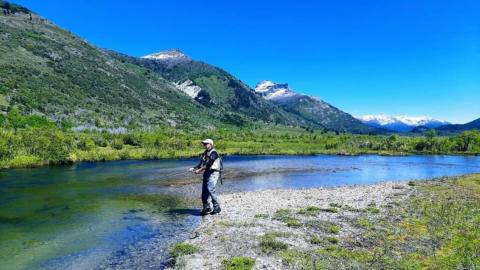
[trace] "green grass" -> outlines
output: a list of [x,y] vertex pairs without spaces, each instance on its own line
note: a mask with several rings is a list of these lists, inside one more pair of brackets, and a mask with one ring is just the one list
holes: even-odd
[[296,250],[286,250],[280,252],[279,255],[282,261],[282,263],[288,266],[292,269],[316,270],[324,269],[324,264],[321,260],[319,256],[318,256],[313,252],[304,251]]
[[297,218],[292,216],[292,210],[288,209],[279,209],[274,213],[273,218],[273,219],[278,220],[284,223],[289,227],[293,227],[298,228],[296,227],[301,227],[302,225],[301,221]]
[[327,239],[326,240],[331,243],[333,244],[337,244],[339,241],[340,240],[336,237],[330,236],[325,238]]
[[[340,241],[339,237],[330,236],[324,239],[314,235],[310,240],[311,245],[324,246],[315,254],[325,265],[325,269],[333,269],[340,265],[346,269],[480,269],[480,175],[473,175],[455,179],[428,181],[417,181],[413,187],[418,192],[392,207],[385,208],[374,216],[363,216],[351,221],[353,226],[364,228],[356,239],[345,238]],[[317,221],[306,225],[314,228],[326,230],[335,225]],[[373,202],[367,208],[378,208]],[[332,233],[338,233],[341,227],[337,227]]]
[[330,213],[337,213],[339,212],[338,208],[334,207],[329,207],[331,208],[322,209],[322,211]]
[[254,268],[255,266],[255,259],[247,257],[233,257],[235,258],[226,259],[222,261],[222,268],[225,270],[250,270]]
[[255,213],[254,218],[260,219],[264,219],[269,217],[269,215],[267,214],[263,214],[259,213],[261,214],[256,214]]
[[309,240],[310,243],[314,245],[323,245],[332,244],[336,244],[340,241],[339,240],[337,237],[330,236],[323,238],[318,235],[313,235]]
[[359,218],[358,220],[357,218],[356,224],[361,227],[367,229],[369,229],[373,228],[373,224],[371,223],[369,219],[365,218]]
[[180,243],[174,245],[171,251],[171,255],[176,258],[181,256],[193,254],[197,252],[198,251],[198,247],[194,245],[186,243]]
[[314,235],[310,238],[309,242],[312,244],[316,245],[321,244],[323,243],[322,238],[318,235]]
[[309,220],[305,222],[305,226],[310,229],[317,230],[322,232],[327,233],[339,232],[341,228],[340,227],[340,226],[335,223],[328,221],[316,219],[317,220]]
[[339,233],[341,229],[340,225],[333,225],[328,228],[328,232],[332,233],[333,234],[337,234]]
[[313,216],[317,215],[321,210],[319,207],[313,206],[308,206],[308,207],[301,209],[298,212],[299,214]]
[[279,237],[284,237],[288,236],[284,233],[278,232],[272,232],[264,234],[261,238],[260,243],[260,247],[263,253],[272,253],[277,251],[284,250],[288,248],[287,244],[276,239]]

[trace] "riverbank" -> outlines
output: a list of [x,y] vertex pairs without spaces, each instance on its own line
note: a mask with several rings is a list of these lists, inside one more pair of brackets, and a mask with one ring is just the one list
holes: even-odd
[[426,181],[384,183],[371,185],[297,190],[270,190],[221,194],[224,211],[218,215],[204,217],[202,224],[187,241],[174,247],[175,264],[170,268],[179,269],[266,269],[411,269],[423,268],[446,269],[477,269],[480,265],[480,174],[461,177],[439,178]]
[[168,130],[162,130],[147,132],[136,132],[125,134],[115,134],[103,132],[93,132],[89,133],[64,131],[55,129],[26,129],[8,130],[0,129],[0,169],[33,167],[80,162],[88,162],[122,160],[148,160],[193,157],[198,156],[203,150],[199,142],[203,139],[208,137],[213,138],[216,143],[215,147],[223,153],[230,155],[303,155],[326,154],[349,155],[372,154],[386,155],[433,154],[464,155],[478,155],[480,151],[480,131],[471,131],[449,137],[436,137],[387,135],[366,135],[338,134],[327,132],[307,132],[303,130],[291,128],[272,127],[271,129],[222,129],[203,132]]

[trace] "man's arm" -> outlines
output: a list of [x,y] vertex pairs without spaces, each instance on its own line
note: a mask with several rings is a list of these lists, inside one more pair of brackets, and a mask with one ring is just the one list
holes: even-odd
[[203,161],[203,155],[204,155],[203,153],[199,163],[195,166],[191,168],[190,167],[190,171],[196,171],[200,169],[202,165]]
[[201,162],[197,163],[199,164],[193,167],[195,169],[199,169],[200,168],[202,164],[202,160],[199,161]]
[[207,156],[207,159],[204,165],[202,167],[202,162],[198,165],[200,165],[198,168],[194,169],[194,172],[198,174],[199,173],[203,172],[206,170],[210,169],[214,162],[218,157],[218,153],[216,152],[212,152],[208,158]]

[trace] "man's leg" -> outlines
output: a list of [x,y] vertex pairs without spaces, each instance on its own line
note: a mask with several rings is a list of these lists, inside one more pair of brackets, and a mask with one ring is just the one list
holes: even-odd
[[210,194],[208,188],[208,174],[207,176],[204,172],[203,176],[202,191],[201,198],[203,206],[203,208],[201,212],[201,214],[206,214],[212,211],[209,203],[208,200]]
[[219,200],[216,191],[216,186],[219,176],[219,172],[215,171],[216,172],[212,172],[208,178],[207,186],[210,197],[211,195],[213,207],[214,208],[212,213],[215,214],[221,212]]

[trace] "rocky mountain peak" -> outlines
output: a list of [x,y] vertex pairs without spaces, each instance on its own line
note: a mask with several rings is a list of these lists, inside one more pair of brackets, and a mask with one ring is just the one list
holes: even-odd
[[276,83],[272,81],[268,80],[263,80],[257,84],[255,88],[255,92],[260,95],[266,99],[271,100],[279,100],[295,96],[299,95],[295,92],[295,91],[290,88],[289,87],[287,83]]
[[179,61],[190,60],[191,58],[184,53],[179,49],[172,49],[170,50],[163,51],[156,53],[150,54],[142,57],[142,58],[147,59],[163,61]]

